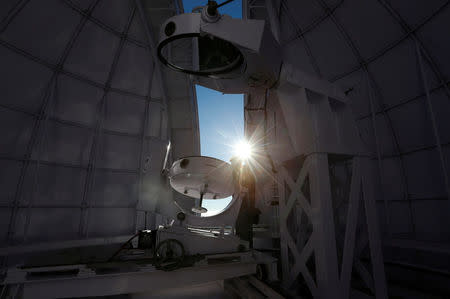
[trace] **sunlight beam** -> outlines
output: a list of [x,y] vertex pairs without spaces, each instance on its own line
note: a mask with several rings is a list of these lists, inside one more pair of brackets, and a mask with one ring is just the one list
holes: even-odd
[[234,155],[239,158],[242,162],[246,162],[252,157],[253,153],[253,148],[251,144],[247,141],[245,140],[241,140],[235,144],[233,148]]

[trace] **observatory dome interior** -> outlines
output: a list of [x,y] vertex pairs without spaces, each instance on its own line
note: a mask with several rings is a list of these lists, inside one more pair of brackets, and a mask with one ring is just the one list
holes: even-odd
[[[307,146],[296,141],[296,134],[302,134],[301,114],[290,113],[286,107],[325,101],[338,122],[354,124],[354,143],[364,148],[354,155],[366,160],[370,176],[361,171],[363,179],[373,182],[373,206],[361,204],[356,229],[355,262],[350,268],[351,298],[358,298],[361,294],[384,298],[449,298],[450,291],[450,0],[242,0],[243,21],[262,21],[279,45],[280,71],[287,66],[332,85],[345,99],[323,99],[316,93],[303,88],[304,97],[292,96],[292,106],[283,106],[283,92],[295,88],[281,83],[263,91],[254,88],[245,94],[244,116],[246,136],[257,135],[264,148],[263,158],[269,170],[255,173],[254,192],[246,190],[248,207],[237,200],[222,214],[205,221],[188,211],[199,202],[171,190],[166,171],[172,163],[185,157],[200,156],[199,125],[195,84],[202,84],[201,78],[165,67],[158,57],[157,49],[162,25],[170,18],[184,13],[182,0],[1,0],[0,5],[0,277],[1,297],[17,290],[19,296],[27,297],[28,282],[8,283],[9,271],[18,265],[41,267],[96,263],[109,257],[139,231],[186,223],[199,234],[208,226],[208,236],[237,233],[234,221],[241,222],[244,209],[259,209],[259,218],[253,224],[250,245],[278,260],[277,282],[265,282],[269,288],[285,297],[320,298],[325,284],[333,285],[332,272],[320,272],[332,259],[319,245],[306,256],[301,255],[312,235],[326,238],[327,230],[311,229],[317,223],[306,219],[324,206],[314,205],[314,191],[325,186],[319,183],[301,191],[293,187],[304,166],[317,166],[321,162],[305,162],[315,151],[301,152]],[[316,180],[331,185],[330,224],[336,232],[334,256],[337,260],[335,272],[343,273],[347,230],[353,224],[346,220],[352,205],[344,196],[351,196],[349,173],[356,173],[349,154],[329,153],[326,172],[316,174]],[[223,68],[222,62],[205,45],[218,51],[225,48],[230,60],[242,59],[232,42],[201,36],[200,66]],[[195,69],[195,48],[191,45],[176,55],[173,48],[165,52],[173,64]],[[113,288],[114,292],[94,291],[84,296],[122,295],[143,292],[137,282],[125,291]],[[269,230],[276,248],[263,248],[259,230]],[[221,290],[242,283],[221,278]],[[310,211],[299,203],[304,195],[289,197],[296,191],[304,193]],[[337,134],[353,134],[343,126],[329,129]],[[335,119],[318,119],[311,111],[313,121],[331,124]],[[280,188],[289,184],[284,201]],[[362,186],[357,198],[368,195]],[[211,289],[206,288],[198,296],[206,296]],[[244,278],[250,290],[257,287]],[[283,214],[283,204],[293,209]],[[314,174],[311,169],[308,178],[312,183]],[[381,272],[387,288],[379,279]],[[181,221],[180,213],[188,214]]]

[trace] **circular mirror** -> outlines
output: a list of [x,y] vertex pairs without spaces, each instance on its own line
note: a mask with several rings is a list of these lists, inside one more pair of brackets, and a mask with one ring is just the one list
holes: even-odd
[[216,37],[206,36],[201,36],[198,34],[185,34],[171,37],[165,40],[158,46],[158,53],[159,59],[166,65],[176,70],[191,74],[206,76],[228,73],[234,70],[242,65],[244,61],[243,56],[236,46],[229,42]]

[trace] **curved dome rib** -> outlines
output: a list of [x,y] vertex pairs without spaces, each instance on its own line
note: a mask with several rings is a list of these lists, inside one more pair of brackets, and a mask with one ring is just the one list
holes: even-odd
[[[411,8],[420,3],[410,3],[407,8],[397,1],[371,1],[367,3],[358,3],[354,1],[319,1],[308,2],[281,1],[280,22],[286,24],[282,28],[285,32],[286,59],[290,60],[290,52],[303,46],[307,48],[305,52],[306,56],[314,57],[315,63],[301,57],[297,54],[291,62],[311,72],[318,72],[331,81],[342,85],[352,99],[357,119],[364,139],[373,140],[373,127],[366,80],[364,73],[369,74],[372,97],[375,102],[374,106],[375,122],[378,131],[383,170],[381,176],[392,178],[392,170],[404,179],[396,180],[400,189],[404,186],[404,195],[385,185],[388,204],[393,200],[402,200],[409,205],[410,215],[409,225],[413,225],[409,233],[415,234],[413,218],[418,217],[415,206],[422,197],[438,198],[442,197],[447,198],[442,170],[447,159],[445,125],[441,112],[434,109],[441,142],[437,145],[429,122],[430,116],[428,110],[417,58],[415,41],[417,41],[422,52],[426,75],[428,78],[432,104],[442,108],[447,107],[442,96],[448,99],[448,89],[444,70],[441,57],[431,57],[438,45],[445,46],[443,39],[426,44],[423,40],[427,39],[425,33],[430,34],[428,29],[435,23],[442,23],[448,13],[448,1],[438,1],[429,5],[422,5],[415,10]],[[431,172],[431,176],[420,183],[414,160],[411,156],[415,156],[425,162],[427,159],[433,162],[424,168]],[[308,14],[305,20],[297,18],[302,26],[294,24],[296,40],[292,40],[292,36],[286,25],[296,19],[287,12],[302,11]],[[431,155],[426,152],[443,147],[443,162],[439,162],[439,153],[435,150]],[[406,121],[415,127],[408,134]],[[373,152],[376,152],[377,142],[371,141]],[[392,211],[391,217],[397,218],[398,211]],[[403,18],[408,14],[410,25]],[[331,32],[335,32],[336,38],[330,38]],[[422,120],[410,122],[411,117]],[[419,108],[417,100],[422,100]],[[344,60],[340,64],[334,61]],[[259,17],[264,18],[264,12]],[[436,47],[430,50],[432,44]]]
[[[3,92],[0,109],[3,138],[0,149],[1,181],[0,218],[1,225],[0,244],[30,243],[84,238],[117,236],[130,234],[145,223],[154,221],[158,197],[168,197],[167,188],[159,177],[168,139],[169,119],[160,84],[165,77],[155,78],[155,65],[143,23],[134,1],[114,1],[98,0],[86,1],[56,0],[44,1],[5,1],[1,10],[0,42],[2,87]],[[192,102],[192,94],[179,92]]]

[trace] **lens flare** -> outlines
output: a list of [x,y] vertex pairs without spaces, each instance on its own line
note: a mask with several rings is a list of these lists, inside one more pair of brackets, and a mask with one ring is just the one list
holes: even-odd
[[251,144],[244,140],[240,140],[234,147],[234,155],[238,157],[240,159],[245,162],[246,161],[252,157],[253,149],[251,145]]

